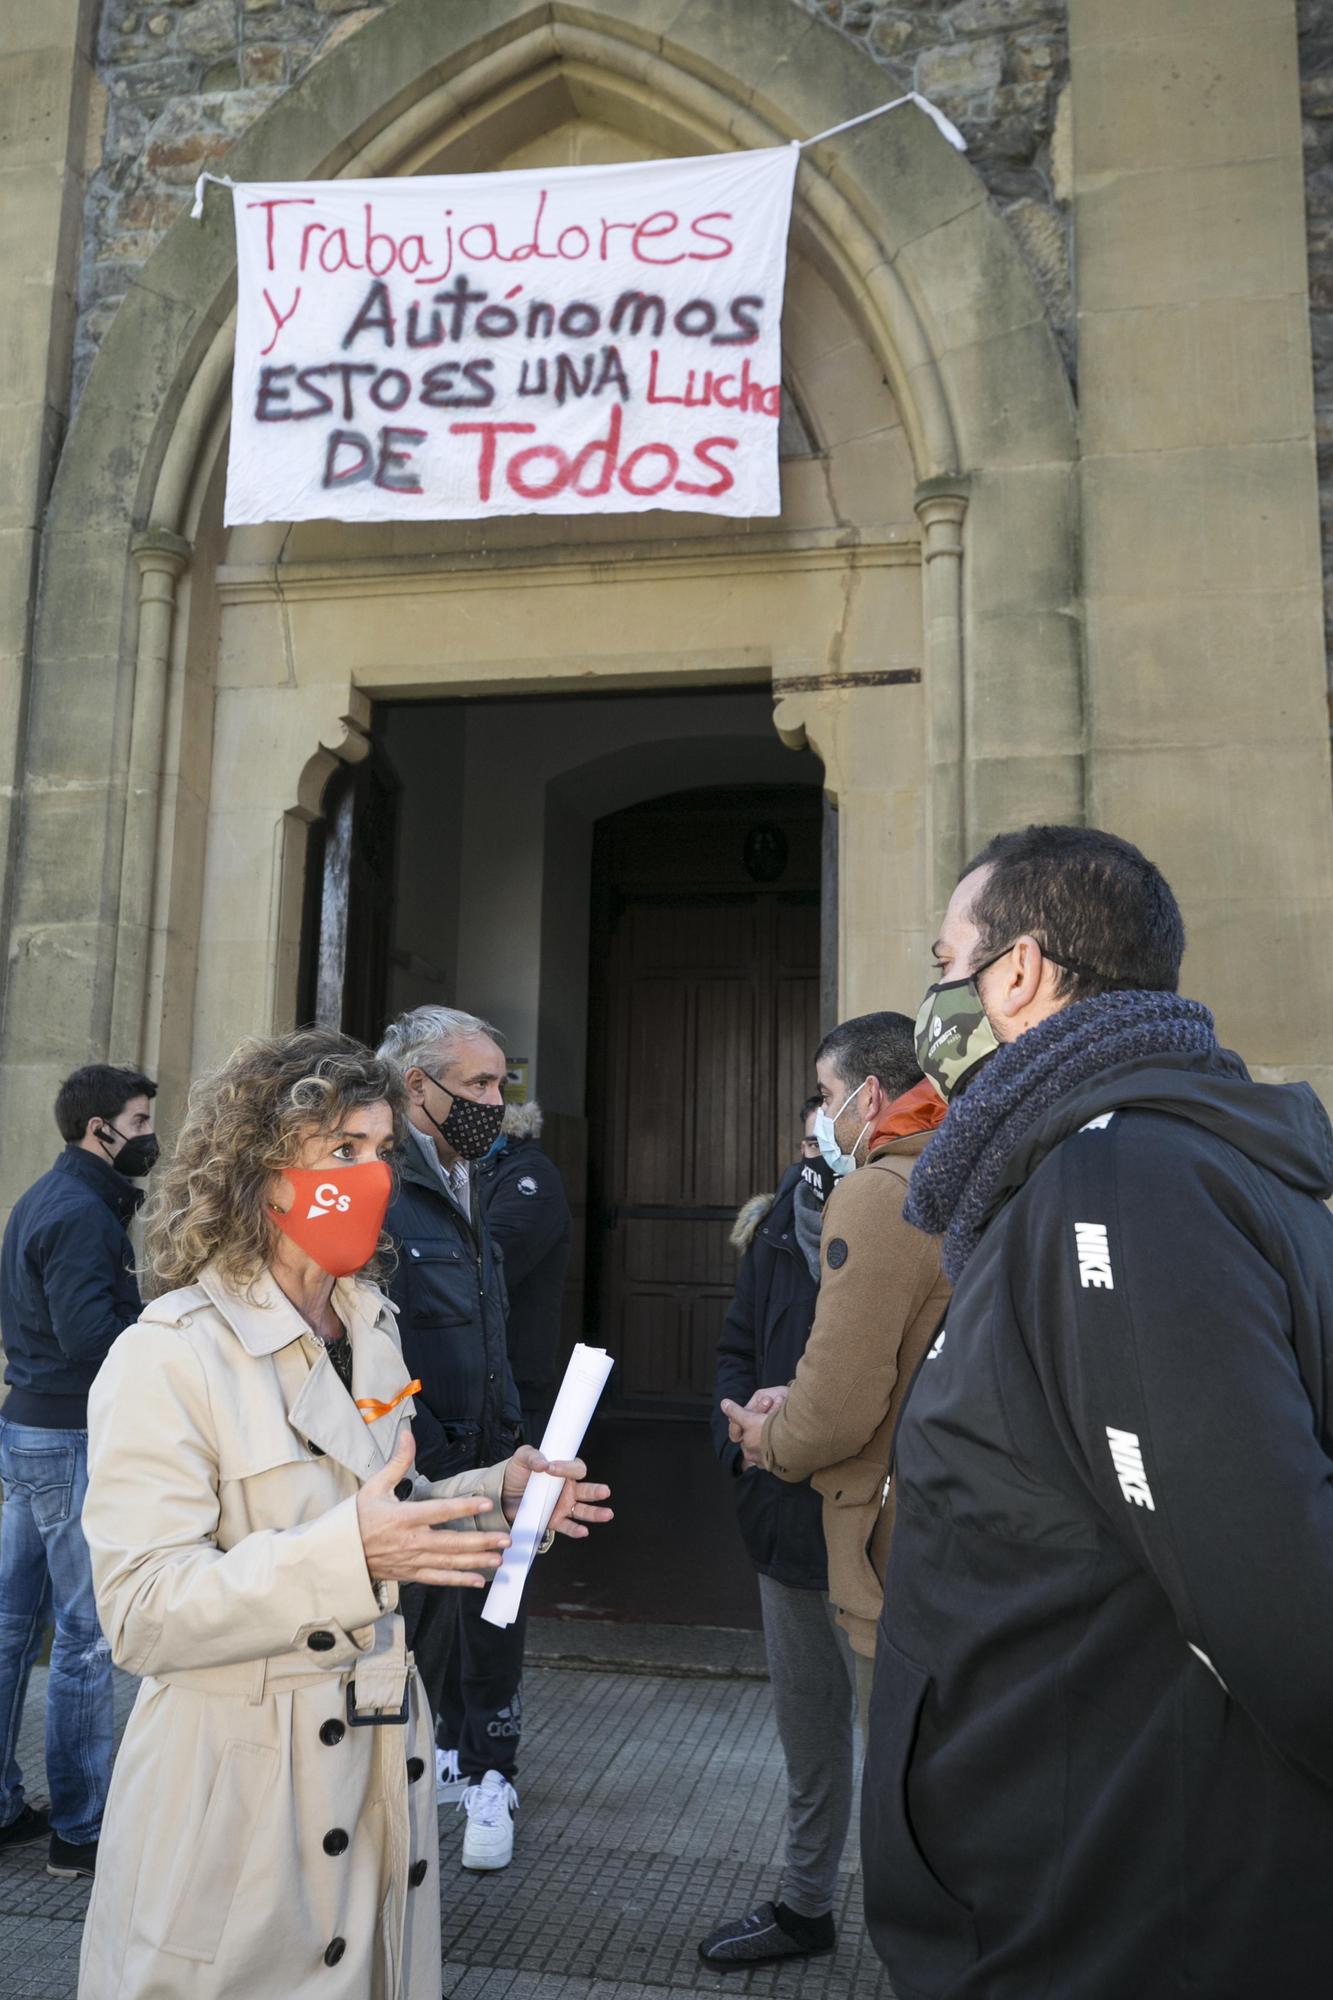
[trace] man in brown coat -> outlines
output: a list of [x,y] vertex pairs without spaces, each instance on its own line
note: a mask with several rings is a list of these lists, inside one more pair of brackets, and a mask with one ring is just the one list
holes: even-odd
[[884,1012],[851,1019],[830,1032],[816,1054],[816,1073],[823,1102],[823,1158],[835,1182],[823,1212],[819,1301],[812,1329],[792,1383],[758,1390],[745,1407],[721,1405],[746,1459],[788,1481],[810,1480],[822,1498],[831,1597],[853,1648],[864,1738],[892,1514],[885,1504],[891,1441],[902,1399],[944,1313],[950,1290],[940,1268],[938,1245],[902,1219],[912,1165],[944,1113],[944,1103],[917,1068],[912,1020],[902,1014]]

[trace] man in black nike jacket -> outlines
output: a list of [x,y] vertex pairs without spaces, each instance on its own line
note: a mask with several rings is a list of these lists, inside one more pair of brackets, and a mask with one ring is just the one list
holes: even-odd
[[863,1850],[868,1924],[901,2000],[1251,2000],[1316,2000],[1333,1976],[1333,1337],[1333,1134],[1309,1087],[1260,1085],[1215,1041],[1207,1009],[1176,996],[1184,929],[1168,884],[1129,843],[1090,829],[1035,827],[994,840],[963,872],[935,947],[940,973],[918,1016],[918,1055],[951,1107],[915,1169],[906,1214],[943,1241],[944,1266],[956,1287],[945,1325],[916,1376],[898,1431],[892,1493],[897,1519],[886,1580],[864,1789]]

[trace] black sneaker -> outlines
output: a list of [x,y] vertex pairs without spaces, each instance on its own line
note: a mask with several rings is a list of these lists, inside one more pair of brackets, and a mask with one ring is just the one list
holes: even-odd
[[73,1880],[94,1875],[98,1849],[98,1841],[79,1845],[68,1843],[53,1831],[51,1835],[46,1873],[58,1879]]
[[746,1916],[724,1922],[698,1945],[699,1958],[716,1969],[742,1969],[777,1960],[828,1953],[835,1948],[836,1938],[832,1917],[805,1918],[766,1901]]
[[0,1829],[0,1849],[20,1845],[38,1838],[47,1836],[50,1832],[49,1814],[25,1804],[15,1819]]

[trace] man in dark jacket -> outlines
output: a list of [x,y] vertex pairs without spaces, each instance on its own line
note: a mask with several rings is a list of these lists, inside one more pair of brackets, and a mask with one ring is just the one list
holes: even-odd
[[[474,1166],[490,1149],[502,1122],[505,1060],[494,1030],[475,1015],[426,1005],[397,1018],[386,1031],[379,1053],[399,1064],[409,1097],[409,1134],[386,1224],[399,1260],[390,1282],[407,1367],[422,1384],[413,1421],[419,1471],[432,1480],[509,1457],[520,1437],[519,1402],[506,1350],[506,1306],[502,1262],[481,1210]],[[512,1856],[513,1785],[520,1731],[524,1614],[504,1629],[480,1619],[486,1593],[406,1586],[401,1593],[408,1638],[444,1739],[438,1764],[440,1797],[460,1797],[467,1813],[462,1865],[479,1869],[503,1868]]]
[[500,1138],[481,1165],[478,1180],[479,1197],[491,1236],[502,1253],[509,1306],[507,1341],[527,1441],[539,1446],[551,1405],[559,1356],[564,1282],[570,1254],[572,1219],[561,1176],[540,1143],[543,1124],[542,1110],[536,1101],[506,1106]]
[[1208,1010],[1176,996],[1184,929],[1168,885],[1135,848],[1094,829],[1039,827],[994,839],[964,871],[935,947],[941,974],[917,1020],[921,1064],[950,1097],[950,1114],[914,1170],[908,1215],[942,1240],[945,1269],[957,1282],[945,1327],[918,1372],[896,1436],[896,1526],[887,1570],[864,1787],[863,1850],[868,1925],[901,2000],[1164,2000],[1322,1997],[1333,1961],[1333,1401],[1333,1134],[1307,1085],[1262,1086],[1215,1040]]
[[[66,1147],[54,1165],[14,1205],[0,1248],[0,1321],[9,1391],[0,1420],[0,1727],[0,1848],[50,1832],[47,1872],[63,1878],[92,1875],[111,1770],[113,1725],[111,1661],[95,1609],[90,1562],[79,1519],[87,1484],[87,1398],[93,1379],[116,1337],[137,1319],[141,1308],[127,1226],[144,1196],[132,1183],[149,1172],[157,1157],[152,1104],[157,1085],[137,1070],[95,1064],[72,1073],[58,1091],[54,1114]],[[55,1622],[45,1718],[50,1817],[25,1803],[22,1775],[13,1755],[31,1670],[50,1618]]]
[[[746,1204],[731,1241],[744,1249],[735,1293],[719,1342],[711,1432],[719,1457],[734,1476],[738,1524],[758,1577],[773,1706],[787,1770],[787,1838],[784,1870],[777,1900],[744,1917],[722,1922],[698,1946],[706,1963],[726,1968],[828,1950],[834,1942],[833,1907],[852,1801],[854,1680],[849,1648],[830,1608],[820,1500],[806,1481],[788,1485],[765,1470],[748,1467],[717,1405],[725,1397],[743,1406],[762,1385],[789,1382],[809,1337],[818,1295],[818,1273],[797,1241],[793,1207],[803,1168],[799,1161],[785,1173],[775,1196]],[[819,1098],[802,1106],[803,1139],[810,1142]]]

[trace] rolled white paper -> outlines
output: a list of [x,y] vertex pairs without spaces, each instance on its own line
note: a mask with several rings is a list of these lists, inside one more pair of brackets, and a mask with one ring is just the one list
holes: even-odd
[[[510,1543],[490,1587],[480,1616],[496,1626],[509,1627],[516,1617],[526,1579],[560,1493],[562,1481],[550,1474],[531,1475],[510,1530]],[[576,1458],[614,1361],[605,1350],[576,1343],[539,1448],[543,1456],[554,1463]]]

